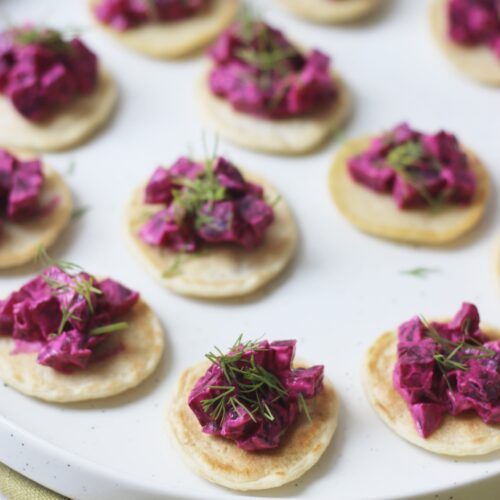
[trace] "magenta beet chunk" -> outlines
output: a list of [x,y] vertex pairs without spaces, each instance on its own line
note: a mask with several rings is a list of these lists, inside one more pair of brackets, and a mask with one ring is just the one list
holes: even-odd
[[291,364],[295,354],[296,340],[286,340],[284,341],[275,341],[270,344],[269,348],[272,354],[270,358],[270,363],[272,367],[273,371],[278,372],[287,371],[291,370]]
[[86,336],[77,330],[64,331],[61,335],[60,335],[48,341],[39,352],[37,360],[40,364],[52,367],[54,369],[61,372],[67,372],[77,368],[86,368],[92,356],[92,352],[86,345]]
[[449,324],[450,328],[454,329],[458,329],[463,332],[465,326],[468,326],[468,331],[471,333],[475,331],[479,328],[480,319],[479,312],[476,306],[470,303],[463,303],[460,309]]
[[411,405],[410,410],[418,433],[424,438],[429,437],[435,430],[439,428],[443,420],[446,411],[441,405],[433,403],[419,403]]
[[274,221],[274,211],[266,202],[251,195],[247,195],[239,202],[238,209],[238,213],[243,220],[250,225],[256,237],[255,244],[261,243],[266,231]]
[[104,0],[96,6],[94,11],[98,19],[102,22],[109,25],[113,28],[119,31],[123,31],[137,26],[146,22],[148,17],[147,4],[144,0]]
[[226,188],[231,190],[244,192],[246,189],[246,183],[240,171],[228,161],[224,157],[219,157],[216,161],[214,169],[214,172],[220,184]]
[[328,56],[316,50],[309,54],[304,67],[298,75],[296,80],[291,84],[287,96],[287,111],[291,114],[300,115],[316,109],[322,106],[328,107],[328,105],[334,101],[337,94],[336,88],[329,71],[330,60]]
[[375,191],[382,193],[390,191],[392,189],[395,179],[395,174],[393,169],[381,165],[373,159],[364,155],[359,155],[348,159],[348,168],[350,174],[354,180],[370,188]]
[[494,43],[500,33],[500,19],[499,8],[497,0],[450,0],[447,5],[448,11],[448,34],[451,40],[456,43],[468,46],[474,46],[481,45],[490,46],[498,56],[499,54],[495,49]]
[[290,397],[297,397],[301,394],[306,398],[311,398],[315,396],[323,386],[323,381],[324,365],[317,365],[309,368],[299,368],[291,371],[289,375],[287,376],[285,384]]
[[204,411],[202,405],[202,400],[211,399],[222,392],[219,390],[211,389],[211,386],[223,386],[227,384],[227,382],[221,369],[216,365],[211,365],[205,374],[199,379],[190,393],[188,399],[188,404],[196,416],[202,426],[209,424],[212,420],[209,414]]
[[105,303],[105,307],[113,319],[119,316],[128,313],[140,298],[138,292],[134,291],[111,279],[106,279],[99,282],[98,287],[101,291],[102,295],[98,300]]
[[173,198],[171,190],[172,188],[172,177],[169,171],[161,167],[158,167],[153,174],[146,187],[144,201],[151,204],[164,203],[169,204]]
[[9,218],[14,219],[24,218],[35,215],[38,210],[40,193],[43,183],[42,165],[40,161],[36,160],[30,161],[18,162],[12,181],[10,192],[8,198],[7,214]]
[[98,74],[98,62],[97,57],[80,39],[76,38],[70,42],[71,48],[74,54],[70,59],[69,62],[78,91],[83,94],[90,94],[95,88],[97,84]]
[[193,180],[197,178],[204,170],[204,166],[198,163],[192,161],[186,157],[180,157],[168,171],[172,177],[187,178]]
[[241,230],[242,226],[241,222],[238,217],[236,201],[222,201],[211,204],[207,203],[202,211],[203,215],[210,220],[201,226],[198,232],[202,239],[210,243],[232,242],[238,239],[238,234]]
[[7,151],[0,148],[0,206],[3,204],[2,201],[4,197],[6,197],[12,186],[13,179],[16,162],[16,159],[9,153]]
[[45,119],[50,110],[50,106],[48,101],[41,93],[39,84],[37,78],[31,74],[31,68],[20,65],[11,70],[10,79],[5,92],[18,112],[24,117],[33,121],[39,121]]
[[[263,23],[255,23],[250,28],[250,35],[243,35],[243,30],[249,31],[237,23],[221,35],[210,51],[214,66],[209,76],[209,87],[214,94],[225,99],[238,111],[270,119],[277,119],[298,116],[317,111],[331,105],[337,97],[337,87],[331,76],[328,56],[317,51],[313,51],[308,56],[303,56],[295,49],[281,32]],[[277,48],[287,55],[272,67],[267,68],[258,63],[255,54],[274,50]]]
[[76,95],[76,88],[75,81],[66,67],[62,64],[58,63],[45,72],[41,80],[41,93],[48,101],[60,106],[68,103]]
[[37,341],[46,340],[50,334],[57,333],[61,320],[62,316],[59,304],[56,298],[50,294],[45,296],[31,301],[21,301],[12,306],[13,318],[13,329],[12,336],[14,339],[28,341]]
[[398,331],[398,337],[400,343],[410,342],[414,342],[422,340],[425,336],[426,330],[425,326],[422,322],[418,316],[417,316],[399,326]]
[[236,411],[234,408],[227,412],[226,417],[223,422],[220,431],[220,435],[228,439],[235,441],[243,439],[252,434],[257,426],[257,424],[248,413],[248,412],[239,406]]
[[192,252],[197,249],[197,244],[193,233],[186,226],[178,224],[172,214],[173,210],[172,205],[170,208],[162,210],[153,216],[149,221],[144,224],[139,233],[140,238],[146,243],[153,246],[168,246],[178,251]]

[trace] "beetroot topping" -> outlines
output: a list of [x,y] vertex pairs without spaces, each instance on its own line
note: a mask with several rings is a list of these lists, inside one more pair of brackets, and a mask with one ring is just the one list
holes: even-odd
[[210,55],[214,65],[209,76],[210,89],[214,94],[227,100],[235,110],[268,119],[276,119],[300,116],[320,111],[331,106],[338,98],[338,90],[330,71],[330,60],[328,56],[316,50],[306,54],[301,53],[281,32],[261,21],[248,19],[237,22],[221,35],[211,50]]
[[11,336],[16,342],[15,352],[38,352],[37,362],[61,372],[70,372],[76,369],[85,369],[91,361],[100,359],[115,352],[105,348],[112,333],[127,328],[128,324],[119,320],[132,308],[139,298],[139,294],[110,279],[100,281],[73,264],[59,263],[49,267],[41,274],[0,302],[0,334]]
[[500,0],[448,0],[448,35],[452,41],[458,44],[471,47],[484,45],[489,47],[495,54],[500,59]]
[[480,317],[477,309],[473,304],[464,303],[454,318],[448,323],[427,323],[417,316],[399,327],[398,338],[398,357],[393,376],[394,386],[407,403],[419,434],[425,438],[431,435],[441,424],[446,414],[455,416],[467,411],[474,411],[487,424],[500,423],[500,340],[489,341],[479,327]]
[[119,31],[124,31],[151,22],[171,22],[190,17],[196,14],[207,6],[211,0],[102,0],[94,9],[96,17],[102,22]]
[[40,194],[44,179],[41,162],[38,159],[34,160],[19,160],[4,149],[0,149],[0,242],[1,240],[2,217],[6,217],[9,220],[16,221],[20,221],[34,217],[39,213],[40,207],[39,203],[40,199]]
[[399,209],[407,209],[425,207],[436,207],[442,204],[456,204],[465,205],[470,204],[476,191],[476,178],[471,169],[470,162],[455,136],[443,131],[436,134],[424,134],[413,130],[406,124],[400,124],[391,131],[372,140],[368,149],[348,161],[348,169],[353,180],[379,193],[391,193]]
[[45,119],[55,111],[61,109],[78,96],[90,94],[96,88],[98,73],[97,58],[79,38],[65,40],[60,32],[50,29],[26,26],[19,28],[10,29],[0,34],[0,92],[9,98],[16,110],[26,119],[37,122]]
[[179,252],[195,252],[203,244],[213,245],[231,243],[250,249],[260,244],[274,219],[274,212],[272,207],[263,200],[263,187],[246,181],[238,169],[221,156],[203,165],[183,157],[168,169],[160,167],[153,174],[145,190],[145,203],[164,204],[165,208],[154,215],[140,230],[140,236],[143,241],[154,246],[165,246]]
[[238,447],[248,451],[266,450],[279,447],[282,437],[290,426],[295,422],[299,411],[303,411],[309,420],[311,417],[305,400],[313,398],[323,389],[323,366],[319,365],[308,368],[292,369],[296,340],[270,342],[266,341],[241,343],[241,335],[228,354],[223,354],[217,349],[218,354],[208,353],[207,357],[212,363],[206,373],[199,379],[189,395],[188,404],[197,418],[205,433],[224,437],[235,442]]

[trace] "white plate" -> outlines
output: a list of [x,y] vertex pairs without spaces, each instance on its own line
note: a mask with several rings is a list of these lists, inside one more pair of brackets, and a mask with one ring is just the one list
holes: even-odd
[[[242,331],[249,337],[268,335],[270,339],[298,338],[300,356],[325,365],[327,374],[336,385],[342,401],[340,425],[333,442],[320,463],[300,481],[265,495],[352,498],[385,498],[424,493],[493,476],[500,472],[499,454],[468,460],[452,460],[429,454],[399,439],[380,421],[367,402],[360,385],[360,363],[366,347],[381,332],[420,312],[429,317],[452,314],[464,299],[477,303],[486,321],[500,325],[500,314],[490,259],[495,234],[499,231],[498,208],[491,205],[487,219],[471,236],[453,248],[433,250],[393,244],[361,234],[340,217],[330,199],[325,178],[338,143],[332,143],[317,154],[302,158],[281,158],[249,153],[222,142],[220,150],[241,165],[264,174],[281,189],[293,208],[302,232],[301,251],[291,272],[262,299],[240,305],[207,303],[181,298],[158,287],[123,245],[122,216],[126,199],[136,185],[146,179],[158,163],[171,161],[186,151],[189,143],[200,148],[201,129],[192,97],[194,85],[203,63],[201,59],[172,63],[149,60],[126,51],[89,25],[84,1],[62,2],[55,0],[3,0],[1,8],[15,21],[34,19],[60,26],[88,26],[83,35],[114,73],[121,85],[122,101],[113,124],[92,142],[74,151],[46,157],[63,173],[74,158],[77,170],[68,178],[79,204],[92,207],[56,247],[54,254],[84,265],[97,274],[108,274],[139,290],[161,317],[167,336],[166,354],[158,373],[139,388],[109,401],[60,406],[41,403],[0,385],[0,460],[38,481],[71,497],[116,499],[170,497],[228,497],[232,493],[201,480],[186,467],[170,445],[164,426],[165,402],[182,369],[196,362],[215,344],[226,348]],[[269,1],[263,3],[270,20],[288,29],[293,38],[328,51],[356,94],[356,113],[345,134],[352,137],[386,128],[405,118],[424,130],[450,129],[483,157],[497,183],[499,179],[498,135],[500,120],[498,92],[460,78],[435,48],[428,31],[426,1],[394,0],[385,14],[375,22],[348,28],[320,27],[294,19]],[[0,274],[0,295],[5,295],[28,279],[34,269]],[[441,270],[425,280],[400,274],[419,265]]]

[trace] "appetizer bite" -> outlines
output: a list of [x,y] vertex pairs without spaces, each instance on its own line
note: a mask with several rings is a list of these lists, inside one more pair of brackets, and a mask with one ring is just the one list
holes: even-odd
[[477,307],[465,302],[453,319],[447,322],[428,322],[420,317],[415,317],[399,326],[397,337],[394,332],[385,333],[370,347],[365,360],[363,374],[364,386],[368,397],[375,410],[386,424],[399,435],[410,442],[425,449],[439,454],[459,456],[482,455],[500,449],[500,359],[500,330],[480,326],[480,319]]
[[219,349],[206,355],[209,361],[191,367],[182,374],[168,409],[168,422],[174,443],[193,470],[207,480],[235,490],[257,490],[277,487],[299,478],[317,462],[331,441],[337,425],[338,413],[338,401],[332,385],[323,378],[323,365],[308,366],[304,363],[293,363],[296,340],[243,342],[240,336],[227,354],[223,354]]
[[22,393],[52,402],[70,402],[97,399],[115,395],[136,386],[153,372],[161,358],[164,342],[163,333],[158,320],[147,304],[141,300],[138,293],[109,278],[97,279],[75,264],[52,261],[42,273],[0,302],[0,380]]
[[175,58],[185,56],[202,48],[212,41],[234,18],[239,8],[239,0],[89,0],[92,14],[102,28],[118,41],[131,49],[152,57],[165,58]]
[[343,125],[351,111],[351,100],[348,90],[338,75],[332,72],[329,57],[318,50],[304,51],[289,41],[283,33],[257,18],[246,15],[222,34],[210,51],[211,68],[203,74],[199,84],[198,95],[201,112],[205,120],[218,134],[244,147],[277,154],[303,154],[314,149],[320,145]]
[[431,28],[436,41],[450,61],[463,73],[471,78],[490,85],[500,85],[500,6],[497,0],[434,0],[431,12]]
[[61,150],[81,143],[101,127],[111,115],[117,99],[117,90],[109,74],[100,67],[96,55],[78,38],[71,38],[56,30],[32,25],[25,25],[0,32],[0,145],[38,151]]
[[70,191],[61,176],[37,158],[16,155],[0,147],[0,269],[5,269],[27,263],[35,257],[40,246],[48,247],[53,244],[70,220],[73,206]]
[[413,130],[406,124],[400,124],[390,131],[378,136],[351,140],[345,143],[336,156],[330,174],[330,188],[334,201],[344,216],[360,229],[374,235],[405,242],[434,245],[447,243],[458,238],[475,226],[483,215],[487,204],[490,183],[488,174],[475,154],[460,144],[455,136],[444,131],[433,134],[426,134]]
[[194,161],[182,156],[171,167],[158,167],[146,186],[136,190],[129,203],[126,216],[127,232],[132,248],[164,286],[178,293],[203,298],[228,298],[250,294],[265,285],[283,271],[294,255],[297,243],[297,229],[286,203],[269,183],[248,173],[244,173],[223,157],[216,157],[203,161]]
[[365,17],[371,14],[381,7],[382,0],[310,0],[306,1],[302,0],[280,0],[283,5],[292,13],[311,21],[319,23],[332,24],[337,24],[353,22]]

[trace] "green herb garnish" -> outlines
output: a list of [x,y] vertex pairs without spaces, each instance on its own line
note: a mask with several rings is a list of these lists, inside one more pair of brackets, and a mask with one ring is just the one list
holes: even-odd
[[439,269],[422,267],[417,267],[412,269],[401,271],[401,274],[412,276],[420,278],[426,278],[431,274],[435,273],[439,273],[440,271]]
[[[387,155],[386,160],[390,167],[400,175],[406,183],[413,187],[422,197],[431,208],[436,209],[440,207],[443,201],[440,197],[433,197],[425,187],[419,176],[418,170],[415,172],[415,164],[420,160],[426,156],[426,152],[418,140],[412,140],[397,146],[390,150],[389,154]],[[432,164],[434,169],[438,172],[442,169],[440,165],[436,160]]]
[[[43,246],[39,246],[36,259],[47,267],[53,266],[70,276],[71,282],[69,283],[55,279],[49,276],[42,275],[42,277],[52,290],[52,294],[56,296],[70,292],[74,293],[70,303],[66,305],[61,305],[62,318],[56,333],[51,334],[51,336],[57,336],[63,333],[70,319],[80,321],[81,319],[74,314],[74,310],[76,302],[79,297],[83,298],[89,311],[94,314],[94,305],[92,299],[92,294],[98,295],[102,295],[102,291],[95,286],[95,277],[90,275],[87,276],[82,274],[83,270],[79,265],[69,262],[51,258]],[[115,332],[129,327],[127,322],[118,322],[94,328],[89,331],[90,335],[98,335]]]
[[74,220],[79,218],[86,214],[90,209],[90,207],[88,206],[81,206],[83,207],[78,207],[73,210],[71,214],[71,219]]
[[[266,401],[271,397],[273,402],[286,399],[288,394],[285,388],[277,377],[255,362],[255,357],[254,353],[263,350],[258,341],[252,341],[242,342],[241,334],[230,349],[230,353],[226,354],[216,347],[214,352],[206,354],[207,359],[221,369],[228,385],[214,386],[208,388],[218,392],[214,397],[202,401],[202,409],[217,422],[222,422],[225,418],[227,409],[231,407],[238,413],[239,407],[246,412],[252,420],[256,422],[255,415],[260,415],[271,422],[276,418]],[[300,394],[298,400],[299,410],[305,413],[309,421],[311,417],[304,396]]]
[[[436,328],[422,317],[420,318],[426,329],[428,337],[435,341],[439,348],[439,351],[434,353],[433,357],[444,377],[448,385],[451,385],[446,375],[449,370],[455,370],[468,371],[468,366],[465,362],[472,359],[478,359],[491,358],[497,354],[495,351],[484,346],[481,342],[470,336],[470,320],[467,318],[461,326],[463,336],[461,342],[454,342],[447,339],[440,335]],[[474,353],[468,353],[471,349]]]

